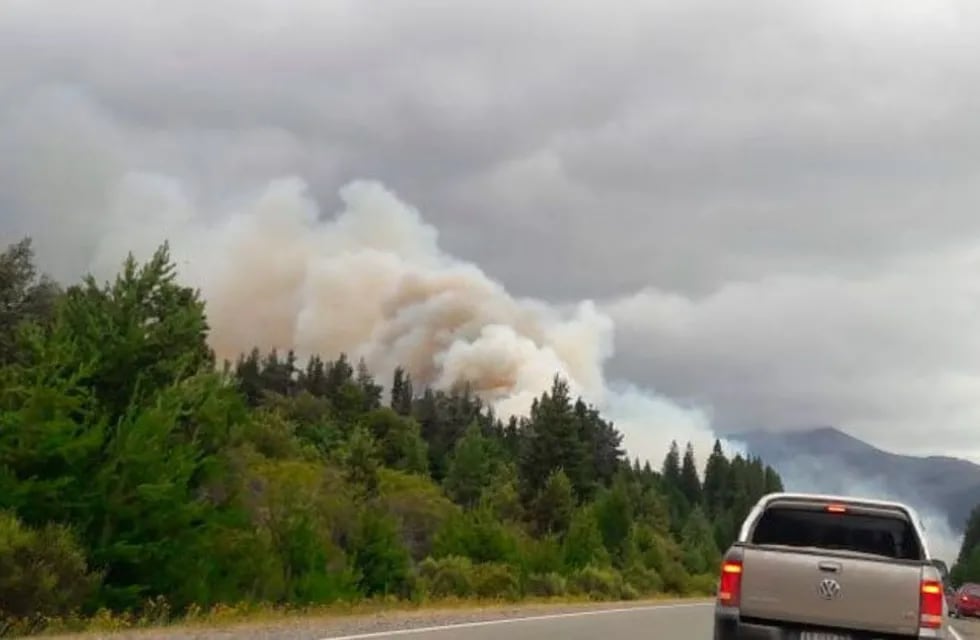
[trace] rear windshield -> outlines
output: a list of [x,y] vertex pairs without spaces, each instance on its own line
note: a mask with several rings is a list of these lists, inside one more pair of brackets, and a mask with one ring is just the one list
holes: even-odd
[[974,596],[980,596],[980,585],[972,584],[968,584],[963,586],[963,593]]
[[869,553],[897,559],[922,560],[922,552],[914,529],[908,520],[898,517],[849,513],[843,514],[818,510],[774,506],[765,510],[754,528],[751,543],[760,544],[811,547]]

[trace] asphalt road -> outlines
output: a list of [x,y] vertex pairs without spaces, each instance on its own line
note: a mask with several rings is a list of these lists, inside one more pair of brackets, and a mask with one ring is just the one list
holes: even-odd
[[[423,628],[340,636],[329,636],[321,640],[487,640],[632,640],[638,638],[710,640],[712,628],[712,604],[691,604],[653,605],[645,607],[569,613],[467,623]],[[980,640],[980,620],[954,620],[953,640]]]
[[953,621],[953,626],[956,630],[962,640],[980,640],[980,620],[974,619],[959,619]]
[[341,636],[327,636],[321,640],[384,640],[388,639],[411,640],[632,640],[638,638],[655,638],[665,640],[710,640],[712,628],[712,604],[696,603],[684,603],[577,612],[465,623],[461,625],[451,625],[414,629]]
[[[564,611],[520,609],[448,614],[424,612],[419,616],[372,616],[344,621],[304,619],[275,623],[224,628],[174,629],[148,630],[117,635],[89,634],[72,637],[77,639],[192,640],[228,640],[240,638],[259,640],[632,640],[639,638],[654,638],[658,640],[711,640],[713,602],[692,602],[618,605],[610,604]],[[951,640],[980,640],[980,620],[952,620],[955,634]]]

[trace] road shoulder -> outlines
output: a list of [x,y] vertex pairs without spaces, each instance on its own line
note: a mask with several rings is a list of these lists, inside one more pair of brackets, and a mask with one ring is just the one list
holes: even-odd
[[980,640],[980,620],[974,619],[952,619],[952,626],[956,631],[962,640]]
[[270,620],[256,621],[225,625],[176,625],[171,627],[110,633],[89,633],[70,635],[46,636],[50,640],[93,640],[105,638],[116,640],[127,638],[142,640],[221,640],[244,637],[268,640],[324,640],[328,638],[369,638],[376,634],[464,625],[474,626],[537,618],[553,618],[578,615],[591,615],[657,607],[697,606],[710,604],[714,600],[702,598],[663,598],[620,602],[547,603],[513,603],[458,607],[425,607],[414,609],[394,609],[369,614],[335,615],[299,615]]

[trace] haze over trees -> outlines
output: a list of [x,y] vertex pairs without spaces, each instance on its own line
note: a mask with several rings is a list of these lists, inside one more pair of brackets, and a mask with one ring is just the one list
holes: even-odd
[[194,290],[181,285],[165,244],[143,265],[128,257],[114,281],[102,284],[89,277],[63,289],[39,275],[27,239],[0,254],[0,620],[10,628],[39,628],[41,619],[93,614],[98,611],[165,612],[164,617],[225,603],[305,604],[388,596],[419,601],[448,596],[502,598],[579,594],[607,598],[630,598],[658,592],[705,593],[714,585],[720,555],[755,500],[782,487],[780,477],[758,459],[728,458],[716,442],[701,480],[692,446],[673,443],[659,468],[626,457],[620,432],[556,376],[524,417],[501,419],[464,386],[448,390],[421,388],[400,368],[387,385],[343,354],[317,354],[301,362],[292,352],[252,350],[233,363],[216,363],[208,344],[206,305]]

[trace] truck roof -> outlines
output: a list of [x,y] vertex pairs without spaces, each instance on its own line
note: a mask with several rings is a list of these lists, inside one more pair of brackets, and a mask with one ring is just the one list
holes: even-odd
[[862,497],[827,494],[795,492],[776,492],[765,495],[757,501],[742,525],[739,534],[739,540],[743,541],[747,540],[751,524],[770,503],[777,500],[812,500],[843,503],[888,508],[903,511],[908,515],[912,525],[915,530],[927,558],[932,558],[924,533],[925,528],[916,510],[907,504],[896,501],[866,498]]
[[759,500],[759,504],[765,504],[774,500],[781,499],[787,499],[816,500],[832,502],[842,502],[846,503],[895,508],[903,510],[911,514],[915,514],[915,510],[907,504],[895,501],[841,495],[797,492],[776,492],[765,495]]

